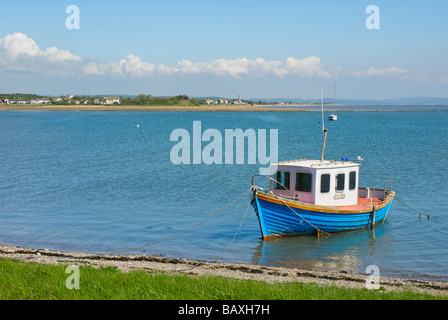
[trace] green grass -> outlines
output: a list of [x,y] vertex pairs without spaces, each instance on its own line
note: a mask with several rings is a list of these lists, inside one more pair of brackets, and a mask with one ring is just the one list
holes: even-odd
[[0,259],[0,300],[7,300],[19,299],[34,300],[180,300],[311,300],[408,300],[447,299],[443,297],[411,292],[392,292],[340,288],[335,286],[319,286],[315,284],[291,283],[281,283],[271,284],[261,281],[228,279],[223,277],[207,276],[191,276],[180,274],[171,275],[160,273],[149,273],[142,271],[135,271],[124,273],[112,267],[95,268],[90,266],[83,266],[79,268],[79,289],[67,289],[66,280],[72,273],[66,273],[67,265],[47,265],[35,263],[28,263],[7,259]]

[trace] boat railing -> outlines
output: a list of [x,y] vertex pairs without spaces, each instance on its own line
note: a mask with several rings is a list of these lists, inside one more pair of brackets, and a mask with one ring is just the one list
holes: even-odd
[[255,186],[254,182],[254,178],[257,177],[263,177],[268,179],[276,183],[283,188],[289,193],[289,196],[285,195],[282,197],[290,197],[291,199],[295,199],[288,188],[278,181],[273,178],[269,176],[263,175],[253,175],[251,179],[252,186]]
[[[376,187],[370,188],[358,188],[358,197],[365,198],[370,198],[372,202],[371,201],[371,206],[374,207],[374,199],[378,199],[384,201],[393,193],[392,188],[392,176],[390,176],[389,190],[386,189],[388,178],[384,181],[384,189],[380,189]],[[289,198],[293,200],[298,200],[298,198],[293,196],[288,188],[280,182],[273,178],[269,176],[263,175],[253,175],[251,179],[251,183],[253,187],[255,187],[254,180],[255,177],[263,177],[275,183],[280,186],[290,194],[288,195],[280,195],[285,198]],[[272,192],[264,189],[257,186],[257,189],[265,191],[267,193],[272,193]]]
[[[358,195],[359,193],[359,197],[364,198],[379,199],[382,201],[386,200],[388,196],[389,196],[393,193],[392,188],[392,176],[389,177],[391,178],[387,178],[384,182],[384,188],[380,188],[375,186],[372,188],[359,188]],[[387,189],[387,183],[389,180],[389,189]]]

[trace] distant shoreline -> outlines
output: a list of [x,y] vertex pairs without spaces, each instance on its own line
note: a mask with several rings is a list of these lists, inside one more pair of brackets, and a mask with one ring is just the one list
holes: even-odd
[[[240,106],[236,105],[193,106],[153,106],[111,105],[14,105],[0,104],[0,111],[151,111],[192,112],[197,111],[204,112],[246,112],[250,111],[257,112],[296,112],[321,111],[320,107],[307,105],[282,106],[274,105],[244,105]],[[435,112],[440,111],[434,109],[422,110],[422,107],[414,106],[410,106],[409,109],[397,109],[403,106],[390,107],[390,109],[378,108],[366,106],[354,106],[356,107],[345,106],[334,109],[328,105],[323,108],[325,112],[333,111],[338,112],[356,112],[361,111],[370,112],[393,111],[431,111]],[[447,106],[440,106],[443,111],[448,111]]]
[[121,105],[0,105],[0,110],[6,111],[10,110],[19,111],[261,111],[259,107],[247,106],[235,106],[231,105],[223,106],[175,106],[177,105],[169,106],[143,106]]

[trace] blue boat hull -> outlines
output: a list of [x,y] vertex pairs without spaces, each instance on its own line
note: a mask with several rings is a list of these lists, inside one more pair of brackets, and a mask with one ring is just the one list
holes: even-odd
[[261,194],[256,190],[253,196],[252,203],[259,220],[262,237],[264,239],[275,237],[322,233],[331,233],[359,229],[364,228],[383,221],[386,217],[393,203],[393,195],[384,201],[373,210],[342,210],[339,208],[331,207],[327,210],[321,207],[289,200],[285,199],[283,200],[271,195]]

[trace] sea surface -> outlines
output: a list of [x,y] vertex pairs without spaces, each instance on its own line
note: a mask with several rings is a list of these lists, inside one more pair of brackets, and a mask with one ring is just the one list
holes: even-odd
[[[381,275],[448,281],[448,114],[446,106],[432,111],[337,112],[338,121],[324,123],[328,131],[325,158],[337,160],[344,157],[353,160],[361,156],[360,186],[382,188],[391,181],[397,198],[385,222],[369,229],[333,234],[327,237],[305,236],[283,238],[272,241],[261,241],[258,219],[249,204],[251,179],[264,166],[257,157],[256,163],[249,163],[247,153],[243,164],[229,163],[225,158],[225,129],[266,129],[267,133],[278,130],[277,158],[281,161],[301,158],[320,159],[323,138],[321,112],[188,112],[0,111],[0,243],[32,248],[97,253],[146,254],[166,257],[287,266],[333,271],[364,272],[369,265],[377,265]],[[194,138],[204,152],[210,142],[194,133],[193,121],[200,121],[201,133],[210,128],[222,135],[222,164],[193,163]],[[179,142],[170,136],[176,128],[190,135],[190,150],[183,149],[191,164],[174,164],[172,154]],[[434,216],[429,219],[418,212]]]

